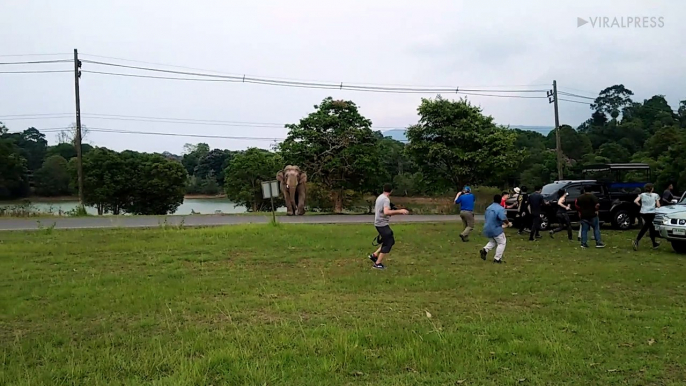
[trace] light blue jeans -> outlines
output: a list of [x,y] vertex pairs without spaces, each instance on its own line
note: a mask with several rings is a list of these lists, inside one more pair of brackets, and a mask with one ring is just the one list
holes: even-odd
[[589,228],[593,228],[594,235],[596,246],[602,244],[598,218],[597,216],[589,220],[585,219],[581,220],[581,245],[587,245],[588,239],[588,234]]

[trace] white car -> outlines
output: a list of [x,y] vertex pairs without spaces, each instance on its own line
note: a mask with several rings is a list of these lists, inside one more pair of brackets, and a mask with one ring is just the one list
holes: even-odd
[[661,207],[656,210],[656,215],[654,221],[655,227],[660,236],[670,242],[675,252],[680,253],[686,253],[686,194],[685,192],[676,204]]

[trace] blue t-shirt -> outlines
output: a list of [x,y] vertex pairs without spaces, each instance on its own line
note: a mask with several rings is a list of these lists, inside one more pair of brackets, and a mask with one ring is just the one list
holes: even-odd
[[485,216],[485,223],[483,233],[485,237],[491,238],[496,237],[504,232],[503,227],[503,222],[507,219],[506,210],[501,205],[497,203],[493,203],[486,209]]
[[461,206],[460,209],[464,211],[473,211],[474,209],[475,197],[473,194],[469,193],[467,194],[463,194],[458,197],[455,201],[455,204],[459,204]]

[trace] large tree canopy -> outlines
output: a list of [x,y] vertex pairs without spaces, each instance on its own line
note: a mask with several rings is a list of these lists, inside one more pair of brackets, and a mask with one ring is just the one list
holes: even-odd
[[453,190],[466,183],[477,184],[497,174],[504,174],[508,168],[517,168],[522,153],[515,149],[516,133],[496,125],[492,117],[483,115],[480,107],[471,105],[466,99],[451,101],[439,96],[435,99],[423,99],[418,109],[420,117],[419,123],[408,128],[406,134],[410,142],[407,149],[421,169],[424,176],[436,186]]

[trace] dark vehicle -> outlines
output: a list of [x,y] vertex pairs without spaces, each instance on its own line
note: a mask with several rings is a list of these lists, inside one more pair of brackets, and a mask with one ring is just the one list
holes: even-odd
[[[561,188],[568,194],[566,200],[572,207],[568,214],[572,222],[579,222],[579,216],[573,203],[581,194],[582,187],[597,196],[600,204],[599,219],[601,223],[610,223],[614,227],[621,230],[630,229],[640,217],[639,212],[641,208],[633,203],[633,202],[646,182],[609,182],[609,179],[591,179],[558,181],[544,186],[541,192],[546,202],[541,217],[541,230],[549,230],[552,224],[557,222],[557,193]],[[598,172],[609,172],[619,181],[627,179],[623,173],[629,170],[636,171],[646,171],[650,174],[650,167],[646,164],[607,164],[605,165],[594,165],[584,170],[584,174]],[[516,207],[507,210],[509,220],[516,223],[520,220],[517,216],[518,209]],[[511,205],[515,203],[515,199],[510,199],[506,204]],[[649,176],[645,179],[649,181]]]

